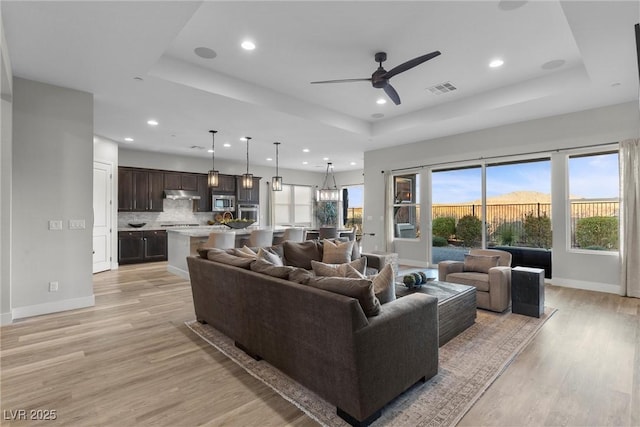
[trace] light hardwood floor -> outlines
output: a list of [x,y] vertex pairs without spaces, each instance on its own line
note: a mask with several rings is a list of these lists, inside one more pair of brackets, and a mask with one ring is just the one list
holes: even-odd
[[[194,318],[189,283],[166,272],[166,263],[143,264],[94,275],[96,307],[26,319],[1,328],[1,393],[2,425],[34,425],[33,421],[8,421],[20,411],[55,410],[56,421],[41,421],[41,425],[92,426],[165,425],[169,426],[222,425],[245,426],[316,425],[314,421],[193,334],[183,323]],[[546,303],[560,309],[545,325],[539,334],[480,399],[459,424],[464,426],[479,425],[640,425],[640,300],[605,294],[547,286]]]

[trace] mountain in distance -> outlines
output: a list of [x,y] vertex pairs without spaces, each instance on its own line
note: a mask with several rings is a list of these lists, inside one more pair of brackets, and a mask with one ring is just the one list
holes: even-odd
[[[521,204],[544,203],[551,203],[551,194],[532,191],[517,191],[495,196],[487,197],[487,205],[502,204]],[[481,204],[481,200],[479,199],[466,204]]]

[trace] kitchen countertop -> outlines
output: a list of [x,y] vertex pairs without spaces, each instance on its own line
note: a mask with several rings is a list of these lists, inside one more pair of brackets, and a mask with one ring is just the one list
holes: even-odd
[[[236,236],[247,235],[251,233],[252,228],[238,229],[231,229],[225,226],[203,226],[201,227],[170,227],[167,231],[190,237],[207,237],[211,232],[216,231],[222,232],[229,231],[235,231]],[[284,233],[284,227],[262,227],[259,229],[272,229],[276,233]]]

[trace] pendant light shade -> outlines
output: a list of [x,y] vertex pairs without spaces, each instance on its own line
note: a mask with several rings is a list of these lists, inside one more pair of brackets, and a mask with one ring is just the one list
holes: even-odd
[[208,188],[214,188],[219,186],[219,172],[215,168],[215,136],[216,130],[211,130],[209,131],[212,135],[212,150],[211,148],[212,156],[212,169],[208,173]]
[[[340,201],[340,192],[337,187],[337,186],[333,172],[333,166],[331,162],[327,163],[327,168],[322,189],[319,190],[317,196],[318,201]],[[333,182],[333,187],[330,187],[330,181],[329,177],[330,175]]]
[[242,175],[241,184],[243,189],[252,189],[253,187],[253,175],[249,173],[249,142],[251,138],[252,137],[246,137],[246,141],[247,145],[246,154],[247,163],[246,168],[246,173]]
[[272,183],[271,181],[272,191],[282,191],[282,178],[279,174],[278,162],[279,160],[279,148],[280,142],[273,142],[276,147],[276,176],[272,177]]

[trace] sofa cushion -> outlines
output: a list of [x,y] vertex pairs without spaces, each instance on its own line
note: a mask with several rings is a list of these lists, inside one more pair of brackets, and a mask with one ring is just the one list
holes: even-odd
[[234,249],[234,253],[236,256],[255,259],[257,257],[257,253],[250,248],[245,245],[241,248],[238,248]]
[[312,260],[311,263],[312,269],[316,276],[337,277],[343,277],[366,278],[362,273],[364,266],[366,269],[366,258],[353,261],[349,263],[337,264],[330,264]]
[[303,242],[299,242],[287,241],[283,242],[284,259],[286,260],[286,265],[304,268],[308,270],[311,269],[311,260],[321,261],[322,257],[319,246],[315,240],[308,240]]
[[307,284],[307,281],[312,277],[314,277],[314,273],[311,271],[303,268],[297,267],[291,267],[294,269],[289,273],[288,280],[293,282],[301,284]]
[[313,277],[308,280],[307,285],[328,291],[355,298],[359,301],[365,315],[369,317],[378,315],[380,311],[380,303],[374,293],[372,281],[366,279],[362,279],[339,277]]
[[329,264],[340,264],[349,262],[352,260],[352,256],[354,241],[349,241],[343,242],[324,239],[322,245],[323,252],[322,257],[322,262]]
[[275,265],[267,260],[262,258],[257,258],[254,262],[250,264],[250,269],[255,272],[262,273],[267,275],[284,279],[288,279],[289,275],[297,267],[279,265]]
[[198,248],[197,251],[200,257],[206,259],[208,259],[208,253],[211,248],[206,247],[208,248],[201,247],[203,248]]
[[262,259],[267,261],[271,264],[275,266],[284,266],[284,264],[281,258],[277,255],[264,248],[259,248],[257,254],[257,259]]
[[387,264],[377,275],[371,277],[374,289],[374,293],[382,305],[396,299],[395,290],[395,281],[394,272],[391,264]]
[[464,266],[463,268],[465,272],[473,272],[484,273],[488,274],[490,268],[498,266],[499,256],[495,256],[475,255],[465,254],[464,259]]
[[461,272],[459,273],[451,273],[447,275],[445,281],[476,287],[477,290],[487,292],[489,291],[489,281],[488,283],[489,276],[488,274],[475,272]]
[[210,249],[208,252],[208,259],[214,261],[218,262],[248,269],[251,263],[255,261],[255,258],[248,258],[236,256],[228,253],[224,250],[220,249]]

